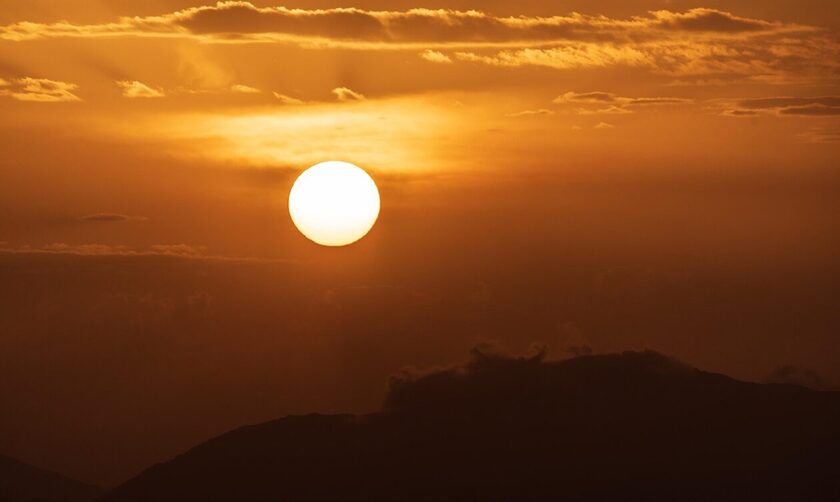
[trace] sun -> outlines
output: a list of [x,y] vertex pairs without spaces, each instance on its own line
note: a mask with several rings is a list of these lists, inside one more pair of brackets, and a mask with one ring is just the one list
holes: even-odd
[[314,165],[303,172],[295,181],[289,195],[289,211],[293,222],[303,235],[320,245],[329,246],[344,246],[356,242],[369,232],[377,220],[380,209],[380,195],[374,180],[362,169],[350,163],[338,161],[328,161]]

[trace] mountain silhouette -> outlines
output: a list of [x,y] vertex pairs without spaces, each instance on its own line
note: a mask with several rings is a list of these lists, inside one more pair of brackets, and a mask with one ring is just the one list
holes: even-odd
[[0,502],[86,502],[95,499],[100,492],[97,487],[67,478],[53,472],[37,468],[7,456],[0,455]]
[[470,362],[462,367],[394,379],[383,410],[369,415],[319,415],[291,416],[262,424],[243,427],[206,442],[165,463],[154,466],[103,496],[105,502],[154,501],[384,500],[794,500],[839,500],[840,496],[840,393],[815,391],[793,385],[748,383],[695,369],[653,352],[629,352],[546,362],[541,352],[530,357],[508,357],[476,349]]

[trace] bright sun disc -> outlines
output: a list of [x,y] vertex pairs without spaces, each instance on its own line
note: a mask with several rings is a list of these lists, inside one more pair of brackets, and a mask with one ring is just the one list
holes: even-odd
[[304,171],[296,180],[289,194],[289,211],[294,224],[306,237],[319,244],[326,246],[342,246],[350,244],[360,239],[368,233],[376,221],[380,210],[380,201],[379,192],[373,179],[362,169],[352,164],[339,161],[327,161],[315,165]]

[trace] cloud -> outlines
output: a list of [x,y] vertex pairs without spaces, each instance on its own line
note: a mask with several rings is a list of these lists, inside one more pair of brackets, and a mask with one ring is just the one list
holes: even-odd
[[587,105],[588,107],[575,109],[576,113],[583,115],[612,114],[628,114],[634,112],[629,108],[640,106],[671,105],[692,103],[689,99],[674,97],[630,97],[620,96],[612,93],[597,91],[579,93],[575,92],[567,92],[555,98],[552,103],[563,105]]
[[625,97],[605,92],[596,91],[583,93],[571,92],[567,92],[554,99],[553,102],[557,104],[573,103],[580,104],[611,104],[623,106],[666,105],[692,103],[690,99],[675,97]]
[[552,110],[546,109],[536,109],[534,110],[525,110],[513,113],[506,115],[509,117],[517,117],[540,116],[553,115],[556,113]]
[[283,103],[285,105],[300,105],[305,103],[304,101],[287,95],[276,92],[272,92],[273,96]]
[[214,88],[206,88],[198,89],[181,87],[174,89],[165,91],[159,88],[154,88],[148,85],[138,81],[119,81],[115,83],[122,89],[123,97],[132,98],[160,98],[169,95],[206,95],[230,93],[235,94],[259,94],[263,92],[260,89],[242,84],[235,84],[228,86],[222,86]]
[[806,106],[801,106],[784,108],[779,110],[778,113],[782,115],[811,116],[835,116],[840,115],[840,107],[832,107],[820,105],[810,105]]
[[[194,246],[183,244],[165,244],[153,245],[144,250],[139,250],[123,245],[116,245],[96,243],[77,244],[61,243],[54,243],[35,247],[27,245],[11,249],[0,249],[0,252],[22,254],[64,254],[84,256],[166,256],[213,259],[227,259],[222,257],[207,255],[205,246]],[[106,220],[110,221],[123,221],[121,220]],[[93,220],[97,221],[107,221],[105,220]]]
[[[663,10],[624,19],[578,14],[542,17],[526,16],[495,16],[478,10],[416,9],[401,11],[377,11],[354,8],[296,9],[281,7],[258,7],[246,1],[221,1],[216,4],[190,8],[154,16],[120,18],[108,23],[92,24],[20,22],[0,27],[0,39],[16,41],[65,37],[97,38],[108,37],[175,37],[227,43],[275,42],[292,43],[313,47],[336,46],[363,49],[426,49],[419,55],[430,62],[447,63],[454,59],[435,48],[462,49],[454,54],[455,60],[506,67],[533,66],[567,69],[624,65],[643,67],[669,75],[690,78],[742,77],[769,80],[791,78],[792,73],[801,78],[832,78],[838,73],[837,40],[818,27],[744,17],[716,9],[698,8],[682,12]],[[488,48],[502,49],[493,54],[481,51]]]
[[122,96],[129,98],[160,98],[166,96],[161,90],[153,88],[141,82],[134,80],[136,81],[117,81],[116,84],[122,91]]
[[572,102],[575,103],[585,103],[608,104],[617,102],[617,96],[611,93],[601,92],[595,92],[582,93],[568,92],[563,94],[554,99],[553,102],[559,104]]
[[740,35],[814,32],[814,27],[741,17],[719,10],[699,8],[683,12],[660,11],[627,19],[618,19],[574,13],[564,16],[536,17],[525,16],[501,17],[475,10],[428,9],[418,8],[405,11],[374,11],[355,8],[293,9],[282,7],[258,7],[247,1],[221,1],[213,5],[194,7],[162,15],[142,17],[124,17],[110,23],[92,24],[19,22],[0,28],[0,38],[18,41],[39,38],[62,37],[143,36],[198,36],[225,39],[299,39],[388,43],[416,43],[467,44],[558,41],[565,40],[636,40],[648,38],[652,32],[661,33]]
[[338,100],[343,102],[358,101],[363,101],[367,98],[363,95],[346,87],[337,87],[339,88],[334,88],[331,92],[335,95]]
[[456,51],[455,56],[458,60],[502,67],[540,66],[563,70],[593,67],[604,67],[617,65],[636,66],[652,66],[648,55],[634,47],[611,44],[587,43],[577,43],[547,49],[531,48],[501,51],[490,55],[484,55],[473,52]]
[[736,109],[732,110],[726,110],[721,114],[725,116],[736,117],[754,117],[760,115],[761,113],[755,110],[749,110]]
[[288,96],[285,94],[281,94],[278,92],[273,92],[274,97],[278,99],[282,103],[285,105],[300,105],[304,104],[304,101],[299,99]]
[[840,43],[829,37],[813,36],[769,38],[765,40],[734,37],[713,37],[698,39],[690,37],[656,37],[638,43],[598,41],[558,42],[554,47],[537,47],[518,49],[506,49],[489,53],[485,51],[459,51],[454,54],[458,60],[510,68],[533,66],[564,70],[612,67],[638,68],[656,74],[675,78],[680,82],[707,82],[711,80],[726,82],[745,80],[760,83],[800,83],[833,81],[840,70],[840,62],[834,56],[840,49]]
[[426,50],[420,53],[420,57],[430,62],[436,63],[449,64],[453,63],[452,59],[447,55],[441,52],[433,50]]
[[612,129],[616,127],[612,124],[604,122],[600,122],[594,126],[594,129]]
[[230,87],[230,92],[234,93],[245,94],[257,94],[262,92],[261,90],[253,87],[241,84],[235,84]]
[[610,106],[605,108],[598,108],[594,109],[580,108],[576,109],[576,113],[580,115],[590,115],[613,114],[630,114],[634,112],[624,107],[614,106]]
[[778,97],[751,99],[740,100],[738,103],[740,107],[752,109],[774,109],[790,107],[800,107],[812,105],[816,105],[828,107],[840,107],[840,97],[836,96],[825,96],[821,97]]
[[665,10],[653,12],[653,17],[659,21],[653,25],[666,29],[671,29],[679,31],[699,32],[734,33],[771,31],[781,28],[783,25],[762,20],[740,17],[727,12],[705,8],[695,8],[683,13],[676,13]]
[[735,103],[736,109],[724,111],[724,115],[737,117],[742,116],[754,116],[763,115],[815,117],[840,116],[840,96],[822,96],[820,97],[775,97],[739,100]]
[[21,251],[30,252],[39,252],[48,253],[69,254],[91,256],[120,255],[135,254],[126,246],[121,245],[93,244],[79,244],[53,243],[37,248],[32,248],[24,247]]
[[40,78],[26,77],[9,81],[4,80],[0,86],[0,96],[6,96],[20,101],[41,102],[76,102],[82,99],[73,93],[78,87],[76,84]]
[[160,244],[150,246],[149,249],[151,253],[156,254],[172,256],[201,256],[205,254],[207,250],[205,246],[195,246],[184,244]]
[[95,214],[84,215],[79,218],[80,221],[91,222],[115,222],[138,221],[145,221],[148,219],[144,217],[135,217],[117,213],[93,213]]

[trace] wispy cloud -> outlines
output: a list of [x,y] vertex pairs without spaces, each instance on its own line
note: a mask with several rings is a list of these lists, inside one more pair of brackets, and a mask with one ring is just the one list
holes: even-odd
[[616,114],[626,114],[633,113],[633,107],[643,107],[686,104],[692,103],[692,100],[679,97],[632,97],[620,96],[612,93],[597,91],[590,92],[567,92],[555,98],[552,102],[559,105],[574,105],[576,113],[583,115]]
[[350,89],[346,87],[340,87],[334,88],[331,92],[335,95],[338,100],[344,102],[358,101],[362,101],[366,99],[364,95]]
[[48,79],[26,77],[9,81],[3,80],[0,84],[0,96],[6,96],[20,101],[41,102],[47,102],[51,103],[60,102],[74,102],[82,100],[74,92],[78,87],[76,84]]
[[525,110],[508,114],[507,117],[525,117],[540,116],[553,115],[556,113],[552,110],[546,109],[537,109],[533,110]]
[[258,94],[262,92],[260,89],[246,85],[240,84],[235,84],[230,87],[230,92],[234,93],[243,94]]
[[840,96],[821,96],[817,97],[775,97],[746,99],[726,104],[730,108],[723,111],[724,115],[736,117],[755,116],[790,116],[813,117],[825,117],[840,116]]
[[117,81],[116,84],[122,91],[122,96],[129,98],[160,98],[166,95],[160,90],[143,83],[135,80],[136,81]]
[[117,222],[140,221],[147,221],[146,217],[133,216],[117,213],[94,213],[79,217],[79,220],[85,222],[102,223]]
[[221,258],[207,255],[205,247],[182,244],[167,244],[153,245],[146,249],[140,250],[124,245],[119,245],[96,243],[73,244],[60,242],[39,246],[23,246],[11,249],[0,249],[0,252],[17,253],[70,254],[84,256],[147,256],[151,255],[196,258]]
[[283,104],[288,105],[301,105],[306,103],[303,100],[286,95],[281,93],[273,92],[273,96],[277,99]]

